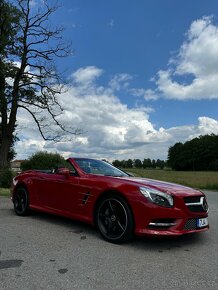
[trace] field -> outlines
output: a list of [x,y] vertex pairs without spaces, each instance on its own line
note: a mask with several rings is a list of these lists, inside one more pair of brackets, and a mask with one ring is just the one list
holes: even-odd
[[6,188],[0,188],[0,196],[9,196],[10,194],[10,190]]
[[[177,183],[195,188],[204,189],[214,190],[218,190],[218,172],[188,171],[182,171],[160,170],[152,170],[131,168],[129,169],[125,169],[123,170],[133,174],[134,174],[134,176],[142,177],[161,180],[170,182]],[[11,194],[10,193],[9,189],[1,188],[0,189],[0,195],[3,196],[8,196]]]
[[130,169],[123,169],[129,173],[133,173],[135,177],[136,176],[148,178],[161,180],[170,182],[177,183],[195,188],[217,190],[218,188],[218,172],[206,171],[183,171],[161,170],[149,170],[132,168]]

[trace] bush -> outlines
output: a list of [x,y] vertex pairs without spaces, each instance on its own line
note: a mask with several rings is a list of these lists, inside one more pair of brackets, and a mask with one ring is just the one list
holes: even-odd
[[29,160],[24,161],[21,165],[21,169],[24,171],[25,170],[29,170],[33,169],[40,170],[49,170],[60,167],[68,167],[68,163],[65,160],[60,154],[56,153],[49,153],[45,151],[41,151],[32,155],[29,159]]
[[13,174],[12,170],[11,170],[8,168],[0,170],[0,187],[7,188],[9,188],[11,184],[14,174]]

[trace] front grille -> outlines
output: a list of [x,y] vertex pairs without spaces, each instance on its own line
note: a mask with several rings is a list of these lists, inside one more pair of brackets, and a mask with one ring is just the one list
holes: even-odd
[[189,206],[187,206],[190,211],[195,212],[206,212],[202,207],[201,205],[195,205],[197,206],[191,205]]
[[196,230],[197,228],[197,223],[196,219],[188,219],[184,227],[184,230]]
[[192,196],[188,197],[184,197],[185,204],[186,203],[196,203],[200,202],[200,198],[203,196]]
[[189,219],[185,222],[187,223],[184,225],[184,230],[199,230],[204,228],[208,226],[201,227],[197,227],[197,219]]
[[193,196],[189,197],[184,197],[184,201],[189,210],[193,212],[207,212],[208,210],[208,205],[205,197],[203,196]]

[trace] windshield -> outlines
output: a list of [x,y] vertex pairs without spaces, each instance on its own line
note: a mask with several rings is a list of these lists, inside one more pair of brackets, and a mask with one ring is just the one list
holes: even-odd
[[85,159],[75,158],[76,163],[80,166],[83,171],[89,174],[103,175],[106,176],[112,176],[116,177],[129,176],[128,174],[120,170],[108,163],[104,161],[97,160],[91,159]]

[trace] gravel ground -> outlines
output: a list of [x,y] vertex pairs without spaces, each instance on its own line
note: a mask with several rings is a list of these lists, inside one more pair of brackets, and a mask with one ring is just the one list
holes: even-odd
[[65,289],[81,289],[85,290],[92,289],[199,289],[218,289],[218,252],[217,248],[218,232],[218,192],[206,192],[210,208],[209,219],[211,228],[208,232],[174,238],[157,239],[153,238],[136,238],[132,243],[121,245],[115,245],[103,241],[95,229],[85,224],[62,218],[40,213],[34,213],[28,217],[19,217],[14,214],[10,199],[0,196],[0,289],[21,289],[25,290],[44,289]]

